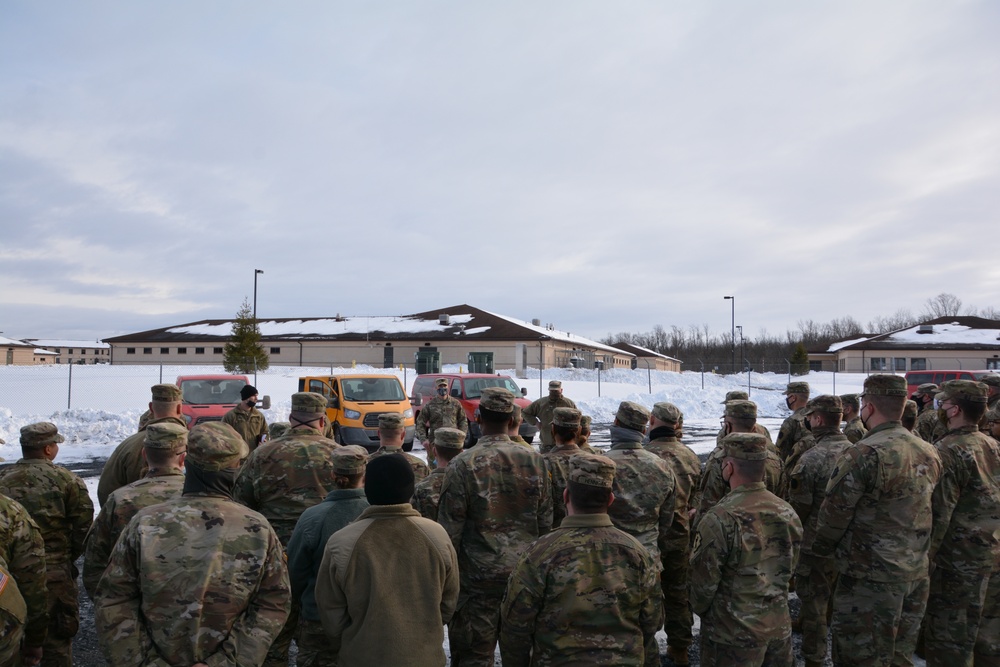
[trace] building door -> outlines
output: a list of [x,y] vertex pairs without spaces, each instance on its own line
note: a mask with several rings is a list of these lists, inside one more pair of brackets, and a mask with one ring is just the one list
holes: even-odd
[[393,348],[389,345],[384,346],[384,368],[392,368],[394,359],[393,358]]
[[14,361],[13,359],[14,355],[13,349],[8,349],[6,355],[6,364],[8,365],[12,365]]

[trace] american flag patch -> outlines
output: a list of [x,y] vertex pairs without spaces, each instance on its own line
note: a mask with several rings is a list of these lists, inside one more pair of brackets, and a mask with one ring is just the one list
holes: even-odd
[[10,578],[5,572],[0,571],[0,593],[2,593],[6,586]]

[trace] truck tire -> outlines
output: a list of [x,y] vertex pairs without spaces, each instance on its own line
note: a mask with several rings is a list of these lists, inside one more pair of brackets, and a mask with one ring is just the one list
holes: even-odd
[[339,423],[334,422],[334,430],[333,435],[334,441],[338,444],[342,444],[342,440],[341,431]]

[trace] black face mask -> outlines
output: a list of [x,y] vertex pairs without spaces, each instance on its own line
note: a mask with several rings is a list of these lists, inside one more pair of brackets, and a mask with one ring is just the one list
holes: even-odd
[[257,402],[258,401],[248,401],[247,403],[247,407],[251,409],[252,409],[256,406]]
[[863,425],[866,429],[870,428],[868,424],[868,421],[864,418],[863,413],[865,407],[868,407],[863,405],[859,411],[859,416],[861,420]]
[[440,396],[446,396],[448,392],[446,388],[441,388],[437,390],[437,394]]
[[804,424],[805,428],[809,431],[812,431],[813,429],[811,422],[807,419],[805,421],[804,419]]
[[789,410],[793,410],[792,404],[793,400],[791,397],[786,397],[785,401],[786,405]]

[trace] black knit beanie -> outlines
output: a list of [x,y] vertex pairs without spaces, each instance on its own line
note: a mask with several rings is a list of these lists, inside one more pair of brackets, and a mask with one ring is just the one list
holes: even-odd
[[368,463],[365,474],[364,490],[368,501],[371,505],[386,505],[408,503],[413,495],[415,477],[409,462],[406,457],[399,454],[387,454],[375,458]]

